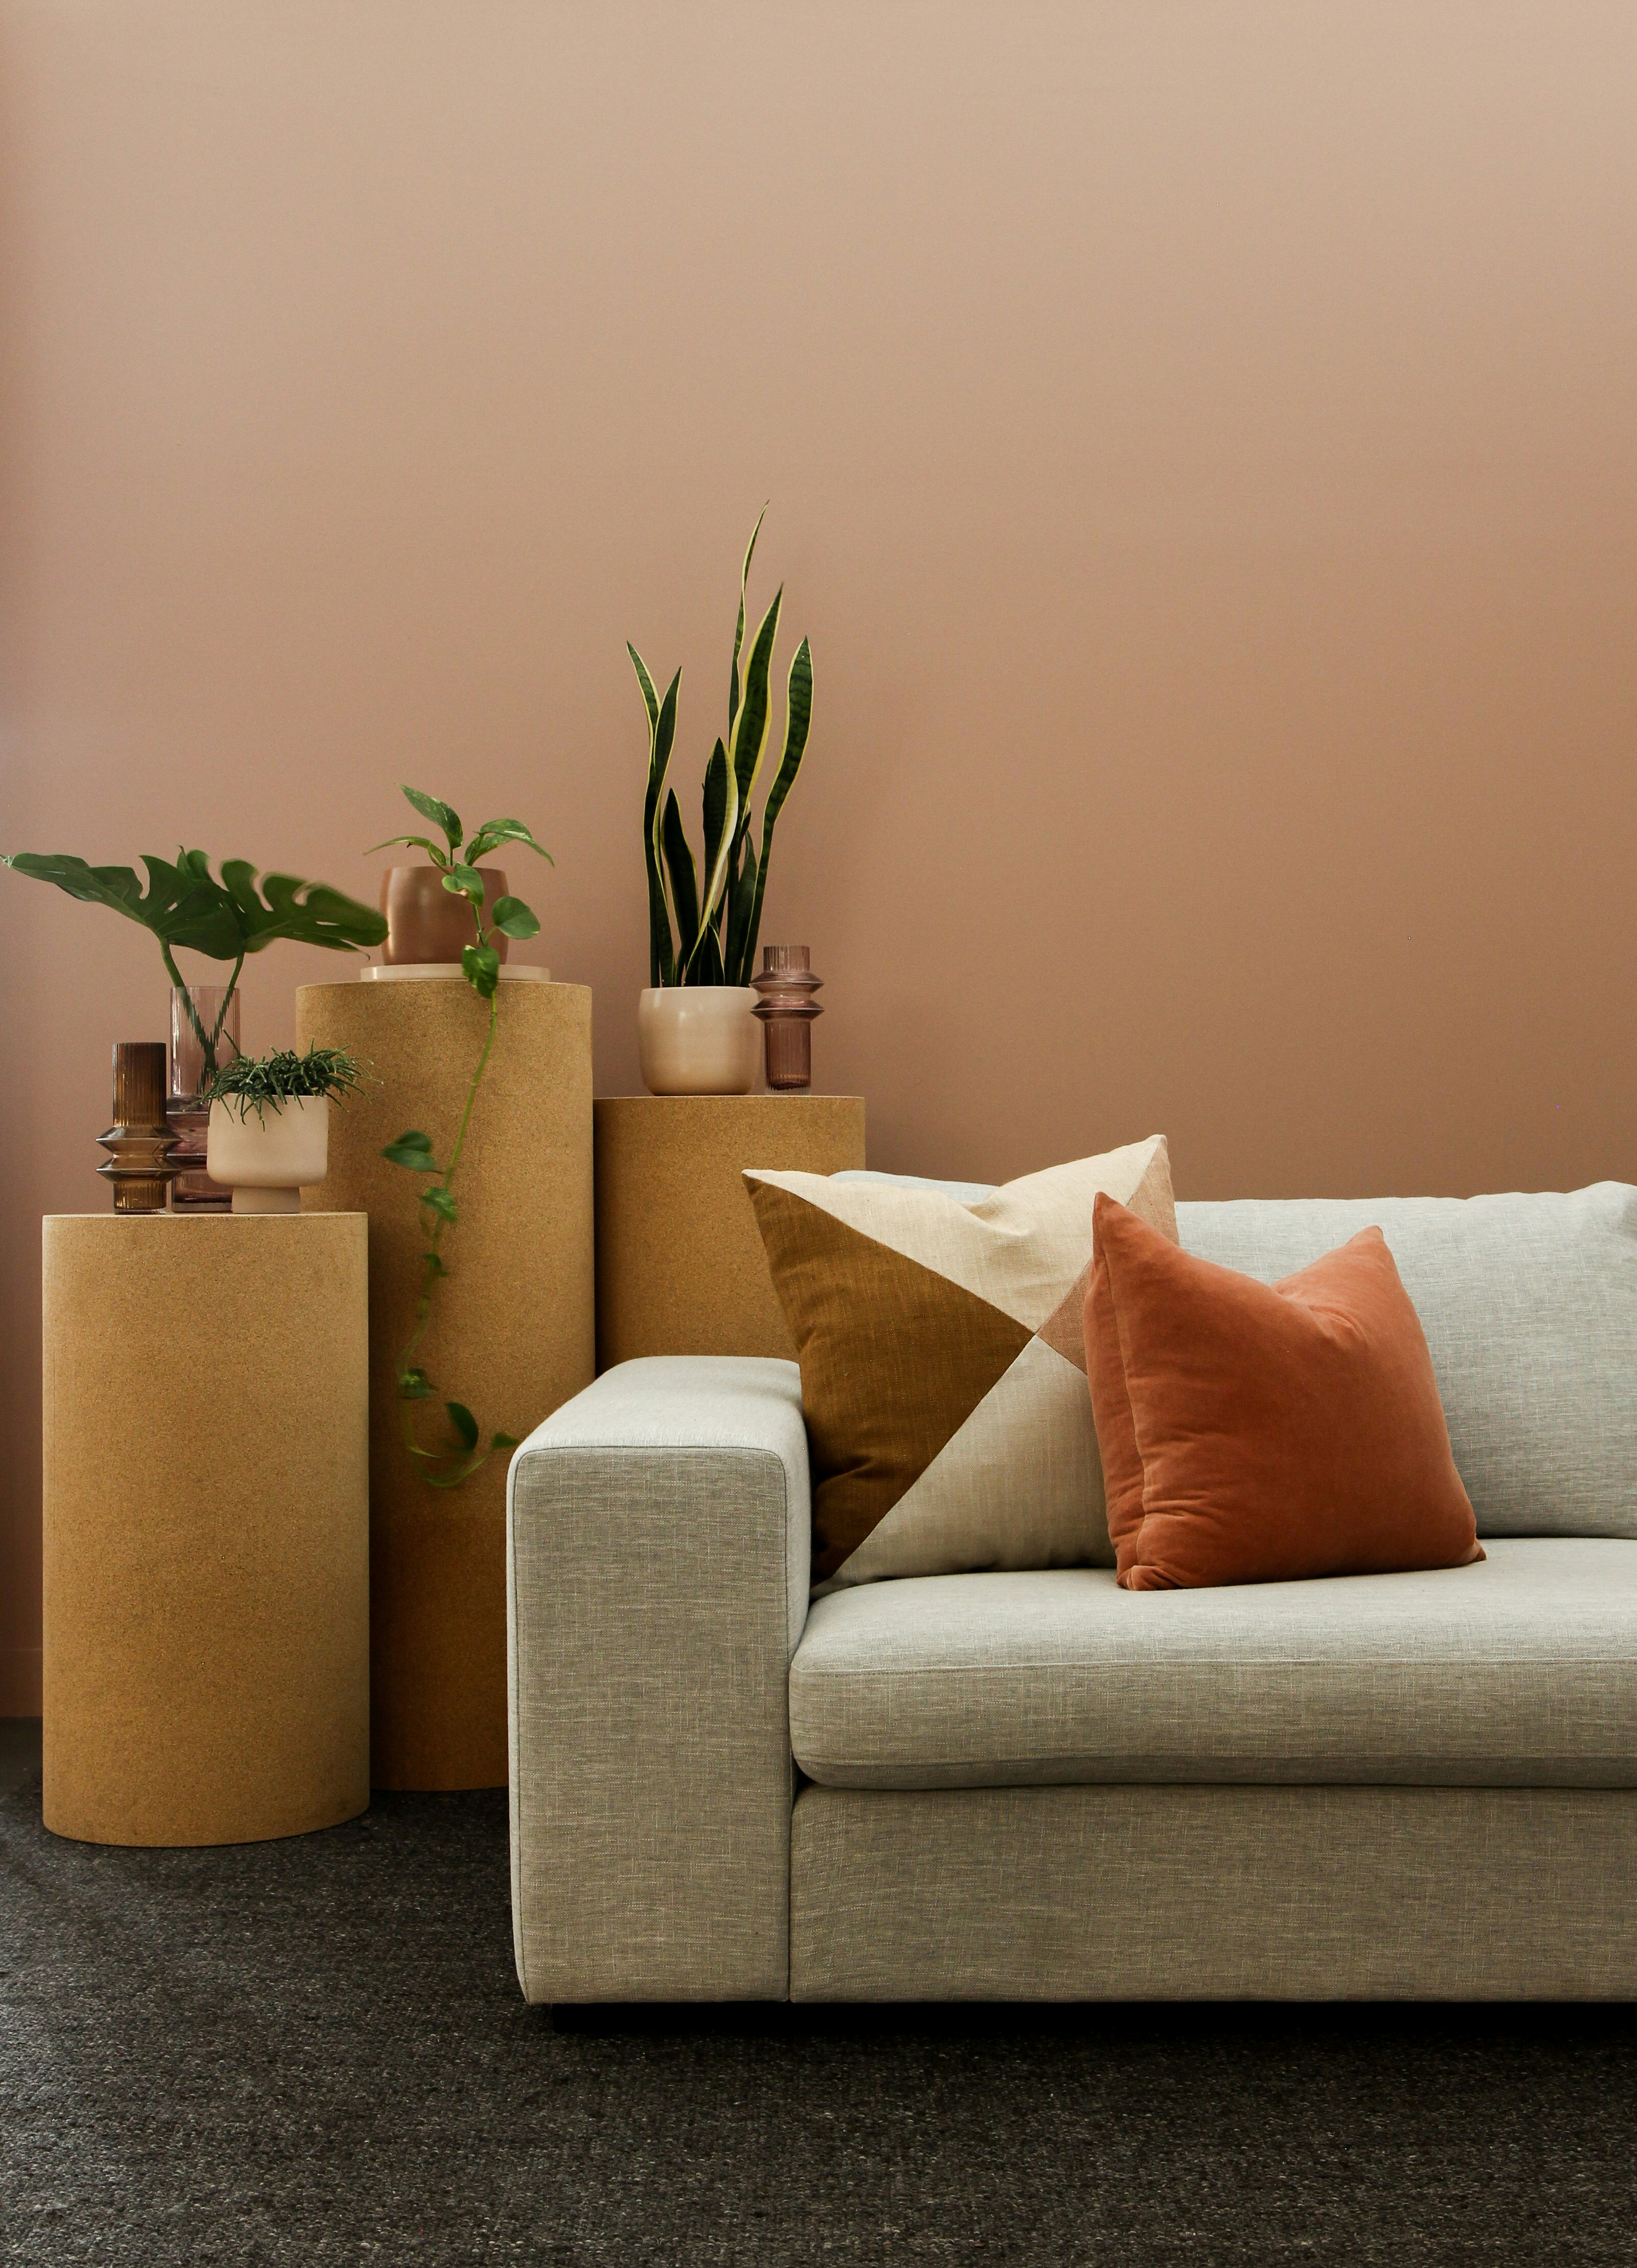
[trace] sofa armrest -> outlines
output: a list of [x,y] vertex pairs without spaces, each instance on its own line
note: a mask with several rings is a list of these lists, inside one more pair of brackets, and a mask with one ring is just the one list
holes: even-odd
[[512,1903],[518,1977],[530,2001],[785,1998],[788,1988],[788,1882],[792,1791],[787,1670],[806,1616],[809,1580],[809,1477],[797,1366],[768,1359],[681,1357],[633,1360],[609,1371],[542,1425],[514,1454],[508,1484],[508,1666]]

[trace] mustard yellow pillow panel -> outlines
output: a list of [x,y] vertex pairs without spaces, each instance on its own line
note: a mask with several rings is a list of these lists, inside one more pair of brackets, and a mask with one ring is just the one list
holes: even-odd
[[1159,1138],[1019,1179],[969,1204],[944,1193],[896,1183],[770,1170],[746,1174],[777,1291],[798,1351],[814,1474],[814,1572],[819,1592],[889,1577],[1113,1563],[1086,1369],[1082,1310],[1092,1260],[1094,1207],[1099,1192],[1115,1198],[1175,1242],[1177,1237],[1166,1140]]

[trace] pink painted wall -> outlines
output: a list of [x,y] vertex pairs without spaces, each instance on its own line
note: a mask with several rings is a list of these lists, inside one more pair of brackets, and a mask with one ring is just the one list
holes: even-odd
[[[6,1],[0,8],[4,846],[124,859],[186,841],[371,892],[402,777],[532,821],[560,862],[537,895],[553,969],[594,985],[602,1091],[635,1086],[634,1000],[646,968],[638,823],[645,735],[622,641],[684,673],[680,769],[692,781],[722,720],[739,549],[765,496],[764,577],[815,643],[818,706],[809,769],[785,816],[763,935],[807,940],[828,982],[819,1079],[868,1096],[876,1164],[1003,1176],[1162,1127],[1183,1195],[1567,1185],[1637,1172],[1633,1097],[1637,691],[1637,17],[1623,0],[896,0],[558,5],[546,0]],[[137,930],[0,874],[8,1011],[4,1120],[5,1509],[0,1525],[0,1709],[27,1709],[38,1687],[38,1218],[104,1202],[92,1178],[111,1041],[163,1031],[158,954]],[[247,1043],[289,1036],[294,984],[336,964],[284,949],[247,978]]]

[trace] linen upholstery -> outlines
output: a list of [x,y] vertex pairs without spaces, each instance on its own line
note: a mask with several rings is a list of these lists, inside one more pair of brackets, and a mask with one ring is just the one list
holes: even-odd
[[1455,1467],[1423,1330],[1380,1231],[1373,1226],[1274,1285],[1183,1252],[1110,1198],[1097,1198],[1095,1258],[1085,1306],[1088,1380],[1105,1476],[1108,1522],[1122,1588],[1144,1590],[1447,1567],[1482,1559],[1471,1506]]
[[807,1607],[809,1512],[807,1449],[795,1365],[748,1358],[634,1360],[610,1371],[536,1430],[512,1459],[508,1500],[508,1638],[514,1943],[520,1983],[531,2001],[784,1998],[787,1985],[788,1844],[792,1793],[786,1670]]
[[875,1790],[1073,1782],[1321,1782],[1637,1786],[1637,1543],[1600,1539],[1495,1539],[1486,1562],[1456,1569],[1196,1590],[1123,1593],[1108,1570],[1065,1570],[912,1580],[844,1592],[814,1602],[791,1672],[791,1740],[802,1772],[821,1784]]
[[1427,1335],[1456,1465],[1473,1505],[1479,1537],[1514,1535],[1637,1536],[1637,1188],[1605,1182],[1576,1192],[1355,1200],[1242,1201],[1177,1206],[1183,1248],[1270,1282],[1290,1274],[1372,1223],[1381,1227]]
[[1637,1987],[1637,1798],[1626,1792],[1382,1787],[1076,1786],[886,1793],[805,1787],[793,1816],[791,1988],[794,2000],[1329,1999],[1632,1999]]
[[938,1191],[847,1176],[752,1171],[746,1174],[777,1290],[800,1355],[804,1409],[814,1457],[814,1568],[822,1590],[888,1578],[986,1567],[1080,1564],[1110,1560],[1096,1440],[1086,1385],[1082,1303],[1093,1244],[1093,1208],[1099,1191],[1117,1196],[1175,1241],[1175,1219],[1165,1142],[1160,1138],[1016,1180],[970,1206]]

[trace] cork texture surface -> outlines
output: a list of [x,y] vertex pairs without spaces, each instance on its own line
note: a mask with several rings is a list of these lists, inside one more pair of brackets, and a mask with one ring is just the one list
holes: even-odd
[[[382,1148],[407,1129],[426,1132],[440,1161],[447,1159],[487,1027],[487,1009],[461,979],[386,984],[348,982],[298,988],[298,1045],[345,1046],[371,1066],[374,1081],[331,1116],[328,1178],[302,1197],[307,1209],[364,1211],[369,1221],[372,1774],[378,1787],[433,1790],[504,1785],[506,1778],[505,1528],[507,1453],[499,1453],[459,1489],[438,1491],[421,1479],[402,1443],[395,1361],[409,1334],[425,1246],[416,1196],[424,1182],[381,1158]],[[446,1270],[418,1356],[439,1397],[420,1406],[420,1440],[430,1447],[444,1437],[443,1400],[468,1405],[487,1440],[497,1428],[521,1438],[593,1378],[594,1356],[591,998],[587,988],[546,983],[501,986],[497,1035],[453,1184],[460,1218],[441,1242]]]
[[595,1104],[598,1369],[629,1359],[658,1354],[745,1354],[793,1359],[795,1351],[775,1292],[742,1172],[746,1167],[828,1174],[865,1166],[864,1098],[800,1094],[723,1097],[627,1096],[601,1099]]
[[323,1218],[163,1214],[50,1216],[43,1223],[44,1544],[44,1822],[55,1833],[104,1844],[170,1845],[251,1842],[338,1824],[368,1804],[366,1224],[357,1213]]

